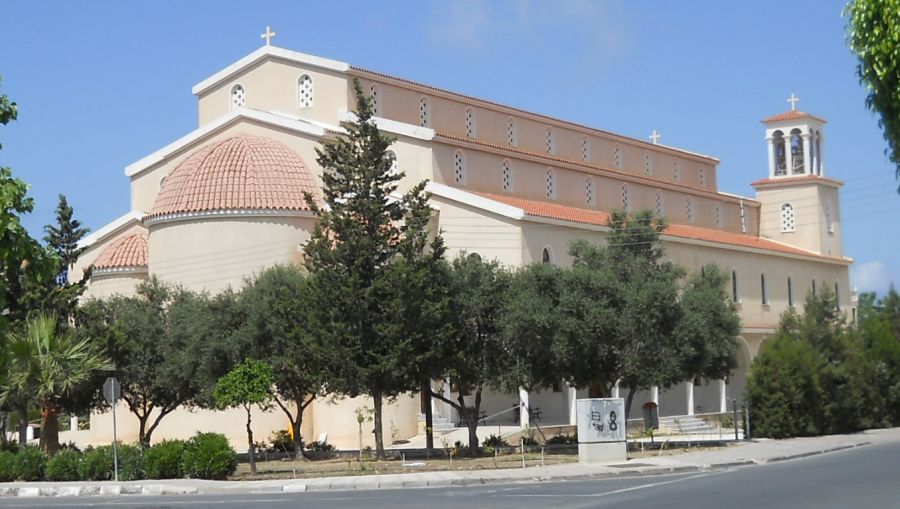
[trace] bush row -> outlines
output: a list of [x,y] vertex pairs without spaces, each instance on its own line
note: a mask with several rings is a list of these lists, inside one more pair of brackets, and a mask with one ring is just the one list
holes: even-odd
[[[199,433],[188,441],[169,440],[158,443],[144,450],[136,446],[122,444],[118,446],[119,481],[127,481],[145,479],[171,479],[184,477],[222,480],[234,473],[237,465],[237,455],[224,435],[216,433]],[[75,449],[63,449],[49,459],[36,447],[20,447],[17,452],[0,451],[0,482],[21,481],[104,481],[114,479],[114,458],[112,446],[89,447],[83,453]]]

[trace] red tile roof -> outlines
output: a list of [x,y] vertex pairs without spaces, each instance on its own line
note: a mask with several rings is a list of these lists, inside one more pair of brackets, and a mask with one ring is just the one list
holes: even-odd
[[146,233],[136,233],[124,236],[118,239],[101,252],[92,265],[96,269],[131,268],[147,267],[148,263],[148,249]]
[[794,110],[790,110],[779,114],[768,117],[762,120],[763,123],[771,123],[783,121],[804,119],[809,118],[816,120],[822,123],[826,122],[825,120],[805,112]]
[[168,175],[148,217],[181,213],[226,210],[269,210],[306,211],[311,210],[304,197],[305,191],[318,197],[318,189],[315,181],[301,158],[285,145],[267,138],[242,135],[211,143],[200,148],[181,163]]
[[[817,257],[841,262],[844,258],[821,255],[760,237],[680,224],[669,224],[662,235],[729,245],[772,251],[781,253]],[[473,191],[476,195],[511,206],[522,209],[526,215],[600,226],[607,226],[609,215],[605,212],[557,204]]]
[[801,175],[780,177],[768,178],[763,179],[752,182],[750,186],[757,187],[771,185],[788,184],[808,182],[816,182],[816,181],[838,186],[842,186],[844,182],[839,180],[821,176],[808,174],[806,175]]

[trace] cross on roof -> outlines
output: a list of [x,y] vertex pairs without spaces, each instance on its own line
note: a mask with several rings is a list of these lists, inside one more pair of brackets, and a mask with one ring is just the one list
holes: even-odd
[[799,98],[797,97],[792,93],[790,97],[786,102],[789,102],[791,105],[791,111],[795,111],[796,109],[796,104],[799,100]]
[[265,33],[260,35],[260,39],[261,38],[266,40],[266,44],[267,46],[271,46],[271,39],[275,37],[277,35],[276,33],[271,31],[271,27],[267,25]]
[[649,137],[652,141],[654,145],[657,145],[661,136],[658,132],[654,129]]

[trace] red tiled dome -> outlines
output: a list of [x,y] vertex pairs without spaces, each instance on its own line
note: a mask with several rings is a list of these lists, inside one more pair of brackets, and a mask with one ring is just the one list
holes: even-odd
[[135,233],[118,239],[105,249],[101,253],[92,265],[96,269],[135,268],[143,267],[147,267],[148,252],[147,239],[145,233]]
[[304,197],[306,191],[318,197],[317,185],[302,159],[288,147],[271,139],[242,135],[208,144],[197,150],[181,163],[167,176],[148,217],[182,213],[224,210],[267,210],[306,211],[311,210]]

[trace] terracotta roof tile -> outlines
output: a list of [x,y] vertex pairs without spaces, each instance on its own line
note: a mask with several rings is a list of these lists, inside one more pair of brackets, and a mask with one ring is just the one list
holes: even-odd
[[143,267],[147,267],[148,263],[148,251],[147,238],[145,233],[136,233],[121,237],[114,242],[101,252],[92,265],[96,269],[130,268]]
[[[842,261],[841,257],[825,256],[760,237],[680,224],[669,224],[663,235],[757,249]],[[522,209],[526,215],[600,226],[607,226],[609,215],[605,212],[525,199],[480,192],[472,193],[491,200]]]
[[168,175],[148,217],[153,217],[168,214],[236,209],[307,211],[311,209],[303,196],[305,191],[318,198],[318,189],[315,181],[301,158],[288,147],[271,139],[242,135],[211,143],[200,148],[182,162]]
[[841,186],[843,185],[843,181],[827,177],[806,174],[808,175],[801,175],[780,177],[768,178],[763,179],[752,182],[750,185],[756,187],[769,185],[788,184],[807,182],[813,182],[818,181],[834,185]]
[[761,121],[764,123],[772,123],[781,121],[796,120],[810,118],[823,123],[827,122],[825,120],[805,112],[794,110],[789,110],[766,118]]

